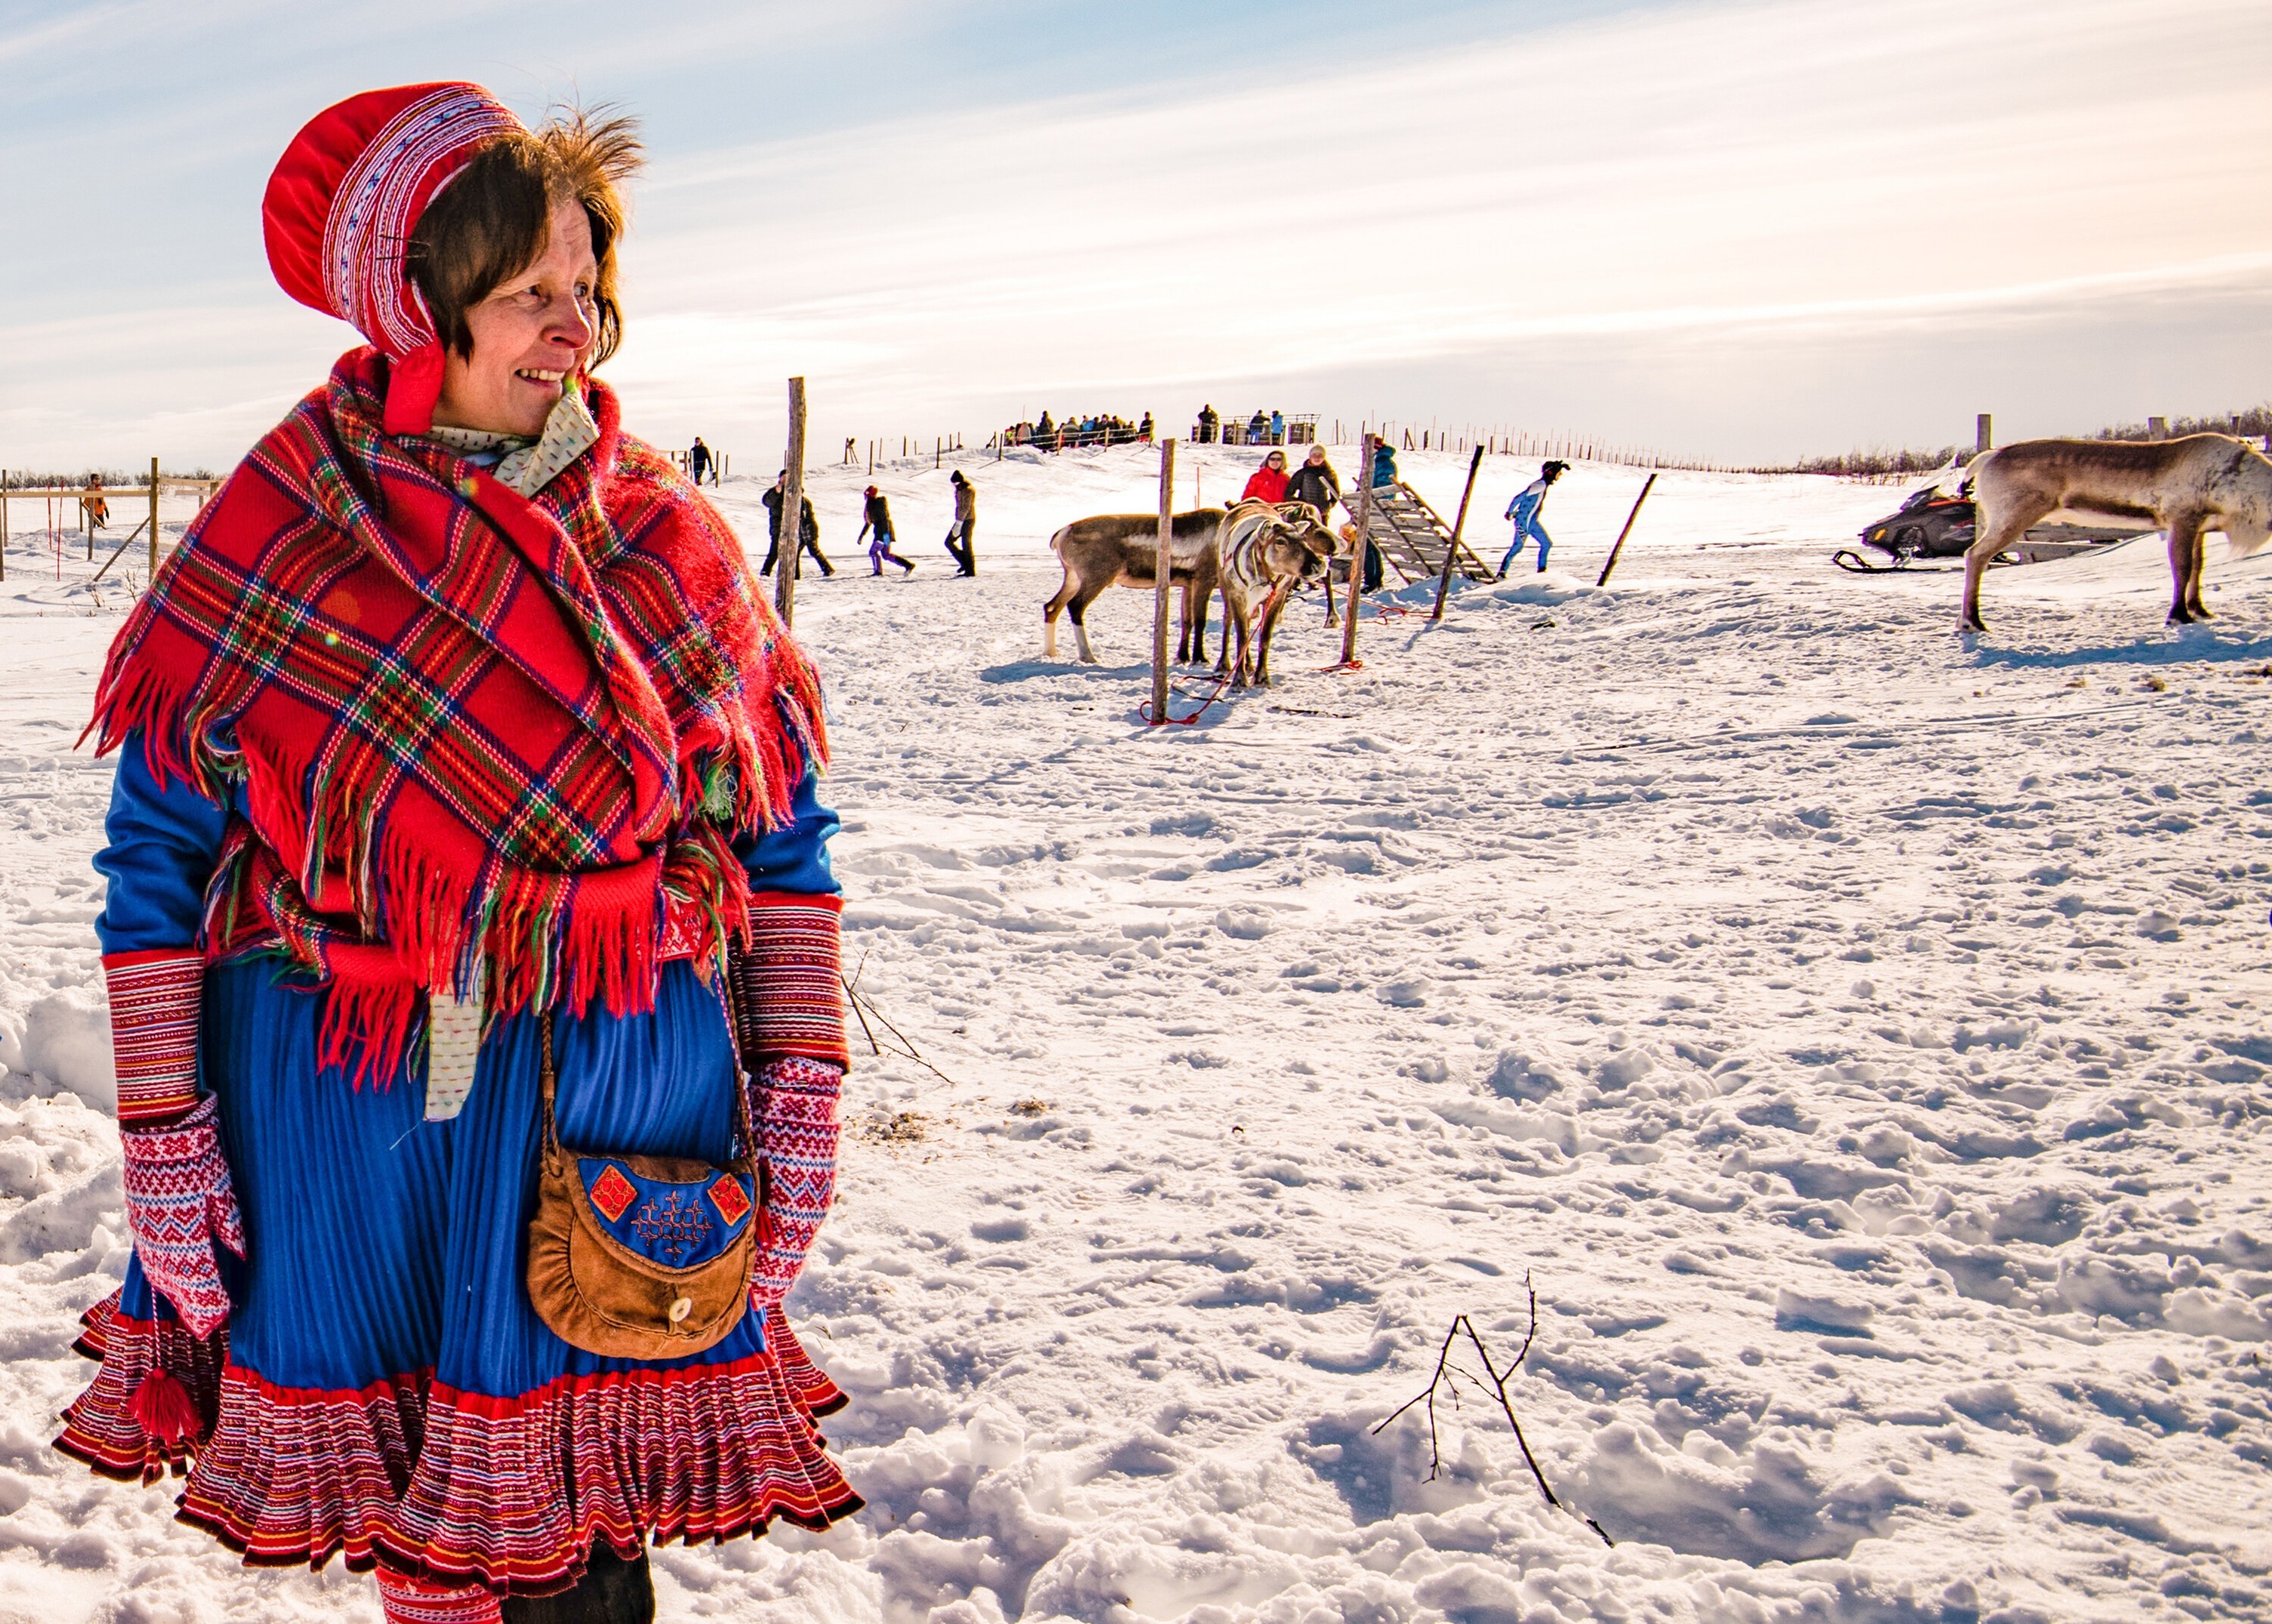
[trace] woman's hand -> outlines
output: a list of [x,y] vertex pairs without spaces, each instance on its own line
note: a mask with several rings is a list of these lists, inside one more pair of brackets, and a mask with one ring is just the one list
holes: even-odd
[[758,1222],[758,1255],[752,1275],[750,1300],[759,1311],[781,1303],[794,1285],[832,1202],[839,1131],[838,1108],[844,1069],[830,1062],[784,1056],[762,1062],[751,1078],[751,1105],[758,1151],[766,1169],[765,1195]]
[[104,964],[109,1002],[123,1159],[123,1181],[127,1218],[145,1273],[197,1336],[206,1336],[226,1321],[230,1308],[212,1244],[216,1235],[242,1258],[247,1250],[242,1221],[216,1129],[217,1102],[198,1095],[198,1053],[204,970],[202,955],[191,948],[133,950],[107,956]]
[[166,1297],[194,1335],[206,1337],[226,1322],[231,1304],[220,1278],[213,1242],[217,1239],[241,1257],[246,1255],[246,1240],[228,1167],[217,1136],[217,1100],[209,1096],[173,1127],[123,1129],[124,1203],[137,1255],[151,1284]]

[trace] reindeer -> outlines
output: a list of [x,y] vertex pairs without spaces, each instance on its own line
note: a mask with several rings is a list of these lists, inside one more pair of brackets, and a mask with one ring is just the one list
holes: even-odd
[[[1157,514],[1119,514],[1084,518],[1058,529],[1050,541],[1065,573],[1060,590],[1044,605],[1045,658],[1057,658],[1057,616],[1069,610],[1081,663],[1098,663],[1084,627],[1087,607],[1109,587],[1116,585],[1154,591],[1158,527]],[[1181,633],[1177,657],[1179,661],[1203,661],[1207,608],[1216,585],[1218,571],[1214,545],[1222,509],[1207,506],[1172,517],[1170,585],[1181,586]]]
[[[1237,688],[1248,684],[1250,636],[1254,653],[1251,674],[1253,686],[1268,687],[1267,659],[1273,634],[1290,592],[1327,570],[1334,551],[1334,537],[1312,506],[1301,500],[1276,504],[1252,499],[1237,503],[1222,515],[1214,545],[1226,612],[1224,639],[1216,670]],[[1230,637],[1235,627],[1238,647],[1235,662],[1231,658]],[[1260,600],[1259,626],[1255,626],[1255,604]]]
[[2201,595],[2207,530],[2223,530],[2236,559],[2256,552],[2272,532],[2272,461],[2242,441],[2224,435],[2200,434],[2162,442],[2050,440],[2014,443],[1973,462],[1968,479],[1977,510],[1977,538],[1967,552],[1960,631],[1985,631],[1978,604],[1983,571],[1998,553],[2018,543],[2029,526],[2060,510],[2085,519],[2142,520],[2166,531],[2173,586],[2168,624],[2189,623],[2212,617]]

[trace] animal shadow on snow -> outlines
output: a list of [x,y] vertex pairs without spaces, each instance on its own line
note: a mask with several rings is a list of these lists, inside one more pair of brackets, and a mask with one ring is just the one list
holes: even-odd
[[[980,669],[979,681],[990,684],[1017,683],[1046,677],[1073,679],[1090,685],[1105,684],[1131,697],[1122,719],[1141,731],[1148,728],[1139,710],[1138,700],[1148,701],[1150,667],[1148,662],[1116,666],[1089,666],[1038,657],[1010,661]],[[1280,683],[1239,690],[1226,686],[1209,701],[1218,680],[1211,664],[1171,666],[1170,718],[1181,725],[1206,701],[1208,707],[1194,726],[1207,729],[1228,719],[1240,699],[1279,692]]]
[[1117,683],[1149,678],[1149,661],[1119,666],[1087,665],[1036,656],[983,667],[978,673],[980,682],[991,684],[1018,682],[1041,677],[1078,678],[1092,682],[1104,680]]
[[2272,660],[2272,636],[2239,636],[2198,625],[2169,629],[2165,634],[2115,644],[2059,648],[1977,648],[1972,663],[1978,667],[2043,668],[2055,669],[2083,665],[2112,664],[2148,667]]

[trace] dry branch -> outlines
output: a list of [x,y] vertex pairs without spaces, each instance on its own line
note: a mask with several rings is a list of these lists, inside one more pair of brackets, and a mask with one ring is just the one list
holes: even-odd
[[[875,1054],[892,1054],[916,1062],[952,1087],[959,1086],[955,1080],[924,1058],[916,1047],[856,987],[866,961],[865,954],[850,980],[840,975],[840,982]],[[882,1046],[867,1023],[870,1015],[895,1039],[897,1047]]]
[[[1431,1466],[1426,1481],[1434,1481],[1440,1472],[1440,1441],[1435,1404],[1439,1388],[1449,1393],[1454,1409],[1458,1408],[1458,1382],[1463,1380],[1493,1400],[1505,1416],[1539,1492],[1551,1507],[1580,1518],[1610,1546],[1616,1543],[1594,1518],[1565,1503],[1553,1491],[1528,1445],[1506,1390],[1508,1384],[1527,1360],[1537,1330],[1537,1296],[1528,1274],[1524,1280],[1529,1305],[1528,1327],[1520,1350],[1502,1372],[1467,1314],[1456,1315],[1445,1335],[1429,1384],[1370,1430],[1376,1435],[1416,1405],[1424,1405],[1429,1426]],[[1485,1374],[1481,1377],[1453,1361],[1453,1353],[1462,1334],[1471,1345]]]

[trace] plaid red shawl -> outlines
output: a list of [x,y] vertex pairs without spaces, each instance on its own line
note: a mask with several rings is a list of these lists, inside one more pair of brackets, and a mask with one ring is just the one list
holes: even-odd
[[220,802],[243,780],[250,823],[235,831],[209,901],[208,953],[272,939],[333,986],[324,1021],[326,1061],[354,1055],[391,1076],[422,990],[481,993],[493,1011],[603,1001],[614,1011],[650,1008],[666,911],[700,920],[706,952],[746,925],[747,880],[728,846],[733,832],[785,822],[797,780],[826,751],[816,674],[757,594],[733,532],[660,453],[622,432],[613,392],[587,384],[601,440],[530,501],[438,446],[381,431],[387,362],[367,347],[355,351],[234,472],[160,571],[113,644],[91,723],[105,752],[138,728],[160,779],[181,778]]

